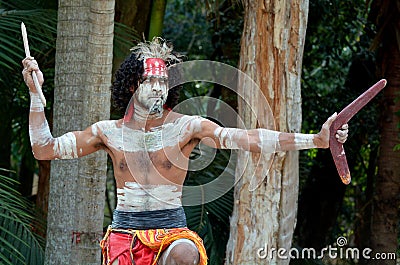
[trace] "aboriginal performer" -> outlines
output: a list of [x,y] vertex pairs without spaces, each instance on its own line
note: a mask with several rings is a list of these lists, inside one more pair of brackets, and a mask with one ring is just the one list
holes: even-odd
[[[114,105],[126,114],[118,120],[99,121],[82,131],[69,132],[59,137],[52,137],[44,112],[44,108],[33,82],[31,72],[35,71],[41,85],[44,79],[36,61],[29,56],[23,60],[23,77],[29,89],[31,101],[29,120],[29,131],[34,157],[40,160],[65,159],[75,159],[100,150],[106,151],[112,159],[117,188],[118,201],[113,216],[113,221],[101,243],[103,254],[103,264],[121,265],[134,264],[140,265],[163,264],[207,264],[207,255],[201,238],[187,227],[185,214],[181,202],[182,188],[187,172],[190,153],[200,141],[214,148],[246,150],[252,152],[270,152],[329,147],[329,129],[336,116],[332,115],[324,124],[318,134],[285,133],[260,128],[248,130],[222,127],[205,118],[180,114],[171,110],[178,99],[176,92],[168,87],[168,67],[181,61],[181,57],[173,52],[172,46],[160,38],[138,44],[117,71],[111,88]],[[347,140],[347,124],[337,131],[337,140],[342,143]]]

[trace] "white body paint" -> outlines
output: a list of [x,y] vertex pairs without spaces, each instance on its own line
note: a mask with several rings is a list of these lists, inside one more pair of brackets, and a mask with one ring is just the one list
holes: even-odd
[[31,146],[35,145],[44,146],[48,144],[52,138],[52,137],[48,124],[47,120],[44,120],[41,124],[36,126],[34,125],[29,124],[29,132],[31,144]]
[[264,129],[259,129],[259,136],[260,140],[259,147],[261,148],[261,152],[264,153],[273,153],[280,150],[281,149],[279,141],[279,136],[280,132]]
[[298,150],[308,149],[312,148],[316,148],[316,146],[314,143],[314,135],[312,134],[305,134],[295,133],[294,135],[295,149]]
[[219,141],[222,149],[237,149],[244,148],[244,146],[240,146],[239,142],[241,138],[242,143],[244,138],[248,140],[243,142],[247,144],[248,147],[249,141],[249,137],[247,133],[247,131],[239,129],[233,128],[228,128],[220,127],[216,129],[215,128],[214,135]]
[[78,158],[77,148],[76,143],[76,139],[75,135],[71,132],[65,134],[57,138],[53,138],[48,123],[43,114],[44,108],[43,104],[38,94],[30,92],[31,99],[31,103],[30,108],[31,115],[38,115],[39,118],[36,124],[29,123],[29,131],[31,146],[36,145],[43,147],[53,144],[53,150],[56,157],[60,159],[69,159]]
[[125,182],[125,187],[117,190],[117,195],[118,201],[116,209],[123,211],[129,211],[136,212],[154,210],[171,209],[176,208],[182,206],[181,201],[182,192],[178,191],[177,187],[173,185],[142,185],[135,182]]
[[253,137],[252,139],[250,135],[248,135],[248,131],[240,129],[234,128],[227,128],[219,127],[214,131],[214,135],[219,141],[222,149],[238,149],[249,150],[250,145],[255,141],[258,146],[263,153],[272,153],[280,150],[279,137],[279,132],[263,129],[258,129],[258,138]]
[[123,125],[119,128],[115,121],[104,121],[98,122],[92,126],[92,131],[93,135],[98,135],[98,130],[99,128],[107,138],[109,147],[126,152],[137,152],[142,151],[151,152],[155,152],[167,147],[176,146],[191,134],[194,133],[196,128],[200,128],[199,123],[203,118],[196,116],[183,116],[172,123],[167,123],[161,126],[153,128],[150,131],[146,132],[129,128]]
[[38,93],[29,92],[30,94],[31,101],[30,108],[30,112],[42,112],[44,111],[44,107],[42,102]]
[[71,159],[78,158],[76,139],[75,134],[71,132],[65,134],[60,137],[54,139],[54,144],[53,149],[55,154],[61,159]]

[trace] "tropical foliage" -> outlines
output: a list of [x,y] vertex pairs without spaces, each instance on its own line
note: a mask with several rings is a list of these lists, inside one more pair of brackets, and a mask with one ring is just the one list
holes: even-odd
[[[36,209],[34,204],[26,199],[31,196],[33,176],[37,170],[37,166],[33,158],[29,143],[27,118],[29,106],[29,95],[26,87],[21,77],[21,61],[25,56],[24,48],[21,35],[21,22],[24,22],[27,28],[30,45],[31,55],[42,62],[43,69],[52,69],[54,65],[54,60],[56,25],[56,9],[43,9],[39,2],[31,1],[17,1],[7,2],[1,1],[0,6],[0,63],[2,71],[0,71],[0,83],[2,87],[0,113],[2,120],[0,131],[2,142],[0,159],[2,168],[14,168],[14,172],[2,170],[0,178],[0,264],[43,264],[44,256],[44,248],[45,222],[42,217],[40,210]],[[49,104],[46,111],[50,111],[52,87],[50,84],[44,88]],[[54,70],[45,70],[46,78],[51,82]]]
[[[12,1],[0,1],[0,83],[2,88],[0,111],[2,122],[0,129],[0,167],[14,169],[16,173],[2,170],[0,178],[0,264],[42,264],[43,254],[42,224],[38,224],[33,205],[21,197],[31,195],[22,191],[22,186],[31,187],[33,175],[38,169],[30,150],[27,119],[29,102],[28,93],[21,77],[21,59],[25,56],[20,33],[20,22],[24,22],[27,27],[32,55],[39,60],[47,80],[44,90],[48,103],[46,114],[51,118],[56,31],[57,7],[55,1],[30,1],[16,0]],[[379,151],[378,98],[359,113],[351,123],[351,140],[345,145],[353,177],[352,185],[345,187],[340,183],[328,151],[308,151],[302,153],[300,164],[301,182],[298,222],[295,241],[295,245],[301,247],[322,247],[332,243],[340,235],[344,235],[357,245],[366,244],[370,235],[364,216],[371,216],[371,206]],[[336,0],[310,1],[310,8],[303,64],[302,93],[303,101],[303,132],[315,132],[327,117],[350,102],[375,80],[375,54],[368,49],[376,30],[368,20],[370,1],[360,0],[351,2]],[[184,53],[188,59],[206,59],[217,60],[237,66],[243,20],[243,11],[239,2],[230,0],[201,2],[192,0],[168,1],[164,22],[164,36],[173,42],[177,50]],[[233,193],[231,190],[214,202],[186,207],[188,224],[204,238],[211,264],[222,264],[229,233],[229,217],[232,211]],[[230,168],[226,169],[227,160],[235,154],[225,152],[218,152],[213,162],[203,170],[189,172],[185,186],[200,186],[213,180],[224,170],[232,173]],[[184,87],[181,100],[197,96],[213,96],[235,105],[235,96],[217,86],[206,84],[189,84]],[[132,44],[132,40],[142,38],[127,25],[116,24],[115,45],[114,55],[124,57]],[[108,194],[113,194],[115,186],[111,180],[108,185]],[[110,196],[109,207],[112,211],[115,197]],[[195,158],[203,153],[198,149],[191,155]],[[208,111],[198,110],[206,116]]]
[[33,204],[27,200],[23,198],[17,190],[19,184],[12,178],[4,175],[12,173],[0,168],[0,247],[0,263],[5,265],[32,264],[43,264],[44,256],[44,222],[39,219]]
[[[336,111],[340,111],[344,107],[351,102],[376,81],[374,58],[374,53],[369,48],[374,27],[368,21],[369,8],[365,1],[360,0],[351,5],[347,5],[342,1],[310,1],[310,10],[303,66],[302,92],[303,102],[303,131],[308,132],[315,132],[327,117]],[[375,129],[378,125],[379,114],[378,109],[379,100],[375,99],[351,120],[350,140],[346,145],[346,151],[352,176],[352,183],[348,186],[344,186],[339,180],[329,152],[324,150],[313,150],[305,152],[307,156],[302,156],[301,178],[302,184],[302,193],[299,200],[299,217],[296,234],[298,238],[298,243],[304,246],[311,246],[319,248],[331,243],[341,234],[359,241],[365,232],[362,227],[363,215],[367,213],[365,206],[369,204],[372,194],[371,184],[376,172],[379,141],[379,132]]]

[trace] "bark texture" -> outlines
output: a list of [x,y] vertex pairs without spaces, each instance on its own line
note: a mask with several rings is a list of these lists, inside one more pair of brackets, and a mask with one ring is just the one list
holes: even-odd
[[[378,163],[378,175],[376,179],[373,207],[371,247],[376,253],[393,253],[398,251],[399,220],[400,190],[400,151],[394,150],[395,146],[400,144],[399,136],[400,130],[400,102],[399,98],[400,84],[400,5],[399,1],[387,1],[377,0],[372,3],[371,14],[377,26],[377,35],[375,39],[375,47],[378,47],[378,66],[379,74],[388,81],[387,86],[384,90],[384,102],[381,113],[381,132],[380,151]],[[370,260],[371,264],[396,264],[396,260],[390,259],[384,260]]]
[[[114,22],[114,1],[96,0],[87,1],[73,0],[60,0],[58,14],[58,33],[57,44],[53,135],[58,136],[68,131],[84,129],[96,121],[109,118],[110,103],[110,93],[109,88],[111,80],[113,36]],[[106,153],[99,152],[80,159],[52,162],[51,170],[46,255],[46,264],[99,264],[101,258],[98,244],[102,234],[106,169]]]
[[[288,250],[291,246],[292,238],[296,220],[298,189],[298,152],[282,152],[271,155],[260,155],[241,152],[237,161],[248,161],[247,165],[239,162],[237,166],[237,173],[244,172],[235,188],[235,202],[233,214],[231,220],[230,237],[227,247],[227,253],[226,264],[288,264],[290,259],[277,259],[276,253],[271,257],[260,258],[258,254],[264,255],[273,249],[284,248]],[[301,122],[301,98],[300,87],[301,67],[308,10],[308,0],[283,1],[275,0],[270,1],[254,0],[243,1],[245,11],[244,28],[241,43],[240,69],[251,77],[258,85],[271,107],[274,116],[276,130],[290,132],[300,132]],[[248,128],[263,127],[271,127],[265,112],[263,99],[247,94],[248,106],[239,100],[239,113]],[[266,178],[255,191],[249,191],[250,183],[254,173],[258,179]],[[272,162],[271,169],[265,178],[256,163],[267,166]],[[251,110],[257,115],[251,115]],[[240,91],[242,95],[247,91]],[[245,90],[245,86],[240,87]]]

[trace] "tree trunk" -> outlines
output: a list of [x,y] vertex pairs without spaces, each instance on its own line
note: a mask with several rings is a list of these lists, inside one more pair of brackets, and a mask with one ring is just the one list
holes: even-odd
[[115,21],[122,23],[133,28],[137,32],[138,36],[146,35],[148,22],[150,11],[151,5],[151,1],[127,0],[115,0]]
[[36,207],[41,210],[40,211],[40,212],[45,219],[47,219],[48,207],[49,196],[49,192],[50,186],[49,188],[50,170],[50,161],[46,160],[40,160],[42,161],[38,161],[39,167],[39,174],[38,189],[36,201]]
[[[110,95],[109,88],[111,81],[113,30],[114,26],[114,0],[93,0],[89,1],[67,0],[59,0],[55,87],[54,112],[54,124],[53,135],[57,136],[68,131],[84,129],[95,122],[109,117],[110,101]],[[80,159],[52,162],[51,171],[47,239],[46,252],[46,264],[99,264],[101,258],[98,243],[102,236],[106,166],[106,154],[99,152]]]
[[[142,39],[147,36],[151,5],[151,1],[129,0],[115,0],[115,22],[119,22],[133,29],[136,33],[138,39]],[[129,48],[115,46],[113,51],[117,50],[121,52],[118,53],[115,51],[113,61],[113,72],[119,68],[121,63],[129,52]],[[132,47],[135,45],[132,43]]]
[[[243,2],[245,11],[244,28],[241,42],[240,69],[251,77],[259,86],[271,106],[277,130],[289,132],[300,132],[301,122],[301,101],[300,86],[301,66],[308,10],[308,0],[282,1],[272,1],[248,0]],[[243,161],[248,155],[250,160],[247,165],[243,175],[235,187],[235,202],[230,231],[230,239],[227,246],[227,253],[226,264],[288,264],[290,259],[277,259],[276,254],[272,257],[260,258],[258,254],[269,254],[268,250],[281,248],[290,249],[296,219],[298,187],[298,152],[281,152],[271,156],[262,155],[260,163],[267,165],[274,159],[270,170],[264,181],[255,191],[249,191],[250,183],[259,156],[255,154],[248,154],[241,152],[237,161]],[[250,116],[248,108],[239,100],[239,113],[248,127],[254,128],[267,122],[265,116],[261,111],[263,102],[261,98],[249,96],[249,104],[258,117],[262,117],[258,121]],[[238,163],[236,172],[241,172],[243,165]],[[263,252],[257,253],[260,248],[266,248]],[[257,178],[264,177],[257,174]],[[243,94],[247,91],[238,91]]]
[[150,22],[149,30],[148,39],[151,40],[155,37],[160,37],[162,32],[164,16],[165,12],[166,4],[166,0],[153,0],[152,3],[151,15]]
[[[398,114],[400,110],[400,101],[398,100],[400,88],[400,78],[399,74],[400,64],[400,54],[397,47],[387,51],[391,58],[385,64],[388,68],[386,72],[383,76],[387,78],[388,84],[384,92],[385,102],[382,113],[381,138],[380,154],[378,162],[378,175],[376,180],[374,202],[372,228],[372,238],[371,236],[372,249],[376,252],[395,252],[398,248],[398,236],[399,210],[400,200],[399,196],[400,192],[400,184],[399,180],[400,172],[400,151],[394,151],[395,145],[399,144],[399,128],[400,120]],[[396,264],[396,260],[385,260],[378,264]]]
[[[400,7],[398,1],[384,1],[378,0],[373,2],[371,10],[371,16],[375,18],[378,33],[375,39],[375,43],[378,48],[378,69],[382,77],[387,79],[388,83],[384,91],[384,105],[382,106],[381,129],[380,154],[378,162],[378,175],[376,179],[373,209],[371,247],[376,252],[396,252],[398,249],[398,234],[400,195],[400,183],[399,179],[400,173],[400,151],[394,151],[395,146],[399,144],[400,104],[399,96],[400,86],[400,42],[399,38],[400,30]],[[380,260],[379,262],[373,261],[373,264],[396,264],[396,260]]]

